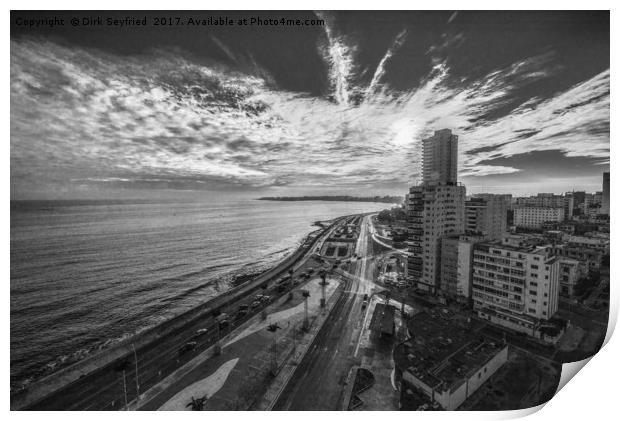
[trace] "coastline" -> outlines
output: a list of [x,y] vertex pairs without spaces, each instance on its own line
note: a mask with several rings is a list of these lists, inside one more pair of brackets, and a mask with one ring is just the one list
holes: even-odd
[[27,387],[11,393],[11,410],[24,409],[82,378],[119,360],[132,355],[134,346],[138,349],[152,344],[179,329],[184,325],[226,306],[231,301],[242,295],[250,294],[272,278],[285,271],[305,254],[322,235],[337,221],[351,215],[343,215],[327,221],[316,221],[311,224],[320,227],[304,235],[298,246],[273,266],[237,285],[232,284],[230,289],[197,306],[134,335],[125,338],[84,358],[59,369],[30,383]]

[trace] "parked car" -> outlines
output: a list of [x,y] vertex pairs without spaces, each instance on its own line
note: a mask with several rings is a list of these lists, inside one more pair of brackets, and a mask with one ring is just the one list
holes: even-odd
[[253,302],[252,302],[250,306],[251,309],[255,309],[259,307],[261,304],[261,302],[257,300]]

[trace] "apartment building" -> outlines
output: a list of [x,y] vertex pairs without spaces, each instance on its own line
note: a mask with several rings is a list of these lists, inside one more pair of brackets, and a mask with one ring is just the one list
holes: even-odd
[[409,252],[407,274],[409,285],[434,294],[439,290],[441,261],[441,238],[447,235],[464,233],[464,217],[465,187],[457,182],[458,137],[448,129],[436,131],[433,136],[423,140],[422,183],[410,188],[407,207],[409,230]]
[[539,329],[542,322],[550,319],[557,312],[559,297],[559,286],[560,259],[552,255],[550,246],[515,246],[497,241],[474,244],[473,260],[472,295],[474,308],[480,317],[499,325],[533,336],[540,336]]
[[472,284],[472,268],[473,246],[478,242],[484,241],[485,237],[481,235],[463,234],[448,236],[442,238],[441,249],[441,254],[440,287],[442,295],[446,297],[462,303],[469,303],[471,298]]
[[464,213],[465,187],[457,185],[441,185],[425,186],[412,186],[410,190],[409,219],[409,250],[412,255],[408,259],[408,275],[411,285],[426,292],[436,293],[439,287],[441,263],[441,241],[442,237],[464,232]]
[[500,240],[506,231],[507,225],[507,220],[508,204],[503,196],[486,194],[482,197],[476,196],[465,202],[465,231],[480,234],[489,240]]
[[514,226],[535,229],[540,229],[544,223],[553,222],[562,222],[564,219],[564,208],[560,207],[518,207],[514,209]]

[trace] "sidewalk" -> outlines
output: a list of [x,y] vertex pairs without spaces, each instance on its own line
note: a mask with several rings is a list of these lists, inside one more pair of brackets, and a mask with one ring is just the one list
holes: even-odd
[[259,410],[271,410],[277,401],[280,395],[286,386],[313,343],[316,336],[324,324],[330,313],[343,292],[343,286],[341,283],[336,291],[328,300],[325,307],[313,321],[309,330],[289,353],[289,358],[285,360],[284,364],[279,367],[277,375],[264,395],[252,409]]

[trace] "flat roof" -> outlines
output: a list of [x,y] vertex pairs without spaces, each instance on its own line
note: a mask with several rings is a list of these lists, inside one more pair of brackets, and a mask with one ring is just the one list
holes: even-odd
[[440,311],[418,313],[409,321],[408,325],[412,338],[398,345],[394,351],[394,359],[397,366],[404,371],[408,371],[420,380],[432,388],[442,390],[451,390],[459,386],[476,371],[507,346],[500,342],[492,342],[477,335],[470,329],[467,322]]

